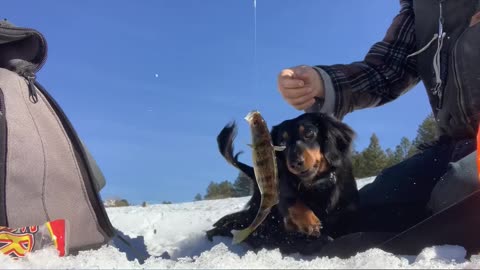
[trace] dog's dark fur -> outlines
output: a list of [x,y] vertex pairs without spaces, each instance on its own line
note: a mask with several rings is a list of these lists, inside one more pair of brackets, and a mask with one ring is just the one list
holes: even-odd
[[[271,132],[273,144],[287,147],[284,151],[276,153],[279,176],[280,196],[280,201],[277,206],[273,207],[270,215],[245,242],[255,248],[266,247],[279,248],[284,252],[291,252],[310,253],[330,240],[351,231],[348,215],[355,210],[358,199],[358,193],[352,170],[350,155],[350,149],[354,134],[351,128],[337,120],[324,114],[318,113],[306,113],[296,118],[285,121],[272,128]],[[256,214],[259,206],[261,195],[256,183],[253,168],[238,161],[238,154],[233,155],[233,141],[236,135],[236,127],[234,123],[225,127],[217,137],[219,149],[228,162],[243,172],[255,182],[253,195],[244,210],[225,216],[215,223],[213,229],[206,233],[210,240],[214,235],[231,236],[230,230],[234,229],[238,230],[249,226]]]

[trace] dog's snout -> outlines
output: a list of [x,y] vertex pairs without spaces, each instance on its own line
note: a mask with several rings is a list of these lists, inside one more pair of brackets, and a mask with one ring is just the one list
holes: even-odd
[[301,156],[299,156],[293,163],[293,165],[292,163],[294,169],[300,170],[304,168],[305,161],[303,157]]
[[301,172],[305,170],[305,163],[306,163],[304,155],[304,148],[302,144],[297,143],[295,147],[292,147],[288,153],[288,161],[287,163],[292,171],[293,172]]

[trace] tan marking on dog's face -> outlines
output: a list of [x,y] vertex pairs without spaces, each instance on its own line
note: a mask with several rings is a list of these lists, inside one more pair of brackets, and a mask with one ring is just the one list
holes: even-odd
[[320,151],[312,149],[305,149],[303,152],[304,165],[305,169],[312,169],[319,160],[320,160],[321,156]]
[[287,131],[285,131],[284,133],[283,131],[282,137],[284,141],[287,141],[289,137],[289,135]]
[[305,130],[305,127],[302,125],[300,125],[298,130],[299,134],[303,134]]
[[320,149],[306,149],[303,153],[305,168],[306,169],[313,169],[313,167],[317,165],[318,167],[318,173],[323,173],[329,170],[329,166],[327,161],[325,157],[321,152]]
[[318,153],[320,153],[318,161],[318,165],[319,173],[324,173],[330,170],[330,166],[327,160],[324,155],[320,152]]

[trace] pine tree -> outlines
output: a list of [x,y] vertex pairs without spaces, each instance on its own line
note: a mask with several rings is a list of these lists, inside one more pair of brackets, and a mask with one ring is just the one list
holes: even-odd
[[122,199],[120,200],[116,200],[114,206],[117,207],[123,207],[131,205],[129,203],[126,199]]
[[379,140],[375,133],[371,135],[369,146],[361,153],[364,171],[363,169],[362,173],[363,173],[362,177],[376,175],[387,166],[387,157],[385,153],[382,149],[380,145]]
[[393,149],[388,148],[385,150],[386,160],[387,160],[386,167],[389,167],[395,164],[396,161],[395,152],[391,150]]
[[403,160],[407,158],[408,157],[408,153],[412,146],[412,142],[407,138],[406,137],[402,137],[400,143],[396,148],[395,154],[398,158],[399,160]]
[[387,167],[397,164],[407,158],[412,148],[412,144],[408,138],[404,137],[402,137],[400,143],[396,147],[390,158],[388,158],[388,162]]
[[201,201],[202,199],[202,195],[199,193],[197,193],[194,198],[194,201]]
[[235,196],[236,197],[242,197],[252,195],[252,190],[253,192],[252,185],[254,180],[251,179],[246,175],[242,172],[241,171],[238,175],[238,176],[233,185]]
[[437,124],[435,119],[432,114],[430,114],[424,120],[419,127],[417,131],[417,136],[415,140],[415,142],[419,144],[434,141],[437,137]]
[[233,185],[228,181],[224,181],[220,183],[217,183],[211,182],[207,188],[207,191],[204,197],[205,200],[216,199],[220,199],[225,198],[234,197],[235,192],[234,191]]
[[212,199],[219,194],[219,190],[218,183],[212,182],[208,185],[206,193],[204,196],[204,199],[209,200],[207,199]]
[[434,114],[429,114],[420,125],[417,130],[417,133],[416,137],[413,141],[412,146],[409,151],[408,155],[409,157],[417,153],[418,151],[417,147],[421,145],[422,144],[431,142],[435,141],[438,137],[438,129],[436,121],[433,115]]
[[228,181],[224,181],[220,183],[218,187],[219,187],[219,195],[223,198],[227,198],[234,197],[235,193],[232,183]]
[[357,178],[361,178],[365,177],[365,168],[363,160],[362,155],[361,153],[357,151],[353,151],[352,156],[351,154],[353,173],[356,179]]

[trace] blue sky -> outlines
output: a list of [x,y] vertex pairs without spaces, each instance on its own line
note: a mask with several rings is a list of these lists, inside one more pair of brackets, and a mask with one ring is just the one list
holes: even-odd
[[[270,126],[301,114],[283,101],[277,89],[276,78],[281,69],[300,64],[308,65],[346,63],[361,60],[372,44],[381,39],[399,8],[399,1],[373,0],[364,1],[352,0],[333,1],[319,0],[257,0],[257,21],[256,60],[254,56],[254,15],[253,0],[149,0],[135,1],[115,0],[89,1],[26,0],[3,2],[0,16],[20,26],[35,28],[44,34],[49,44],[49,56],[46,64],[38,75],[38,79],[59,102],[96,159],[107,178],[107,185],[102,192],[102,197],[107,198],[115,196],[125,198],[134,203],[170,201],[174,202],[191,201],[197,192],[204,194],[208,184],[212,181],[234,180],[238,172],[225,162],[217,151],[216,136],[227,122],[235,119],[239,124],[239,134],[235,143],[236,149],[246,151],[240,159],[251,165],[250,152],[245,145],[250,141],[248,127],[242,118],[252,109],[259,109]],[[420,122],[426,117],[430,110],[423,85],[419,85],[395,101],[379,108],[356,111],[343,120],[357,131],[356,148],[360,150],[368,145],[370,135],[375,132],[384,148],[395,146],[403,135],[412,139]]]

